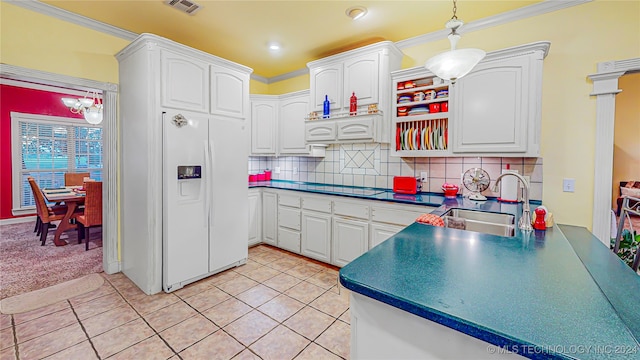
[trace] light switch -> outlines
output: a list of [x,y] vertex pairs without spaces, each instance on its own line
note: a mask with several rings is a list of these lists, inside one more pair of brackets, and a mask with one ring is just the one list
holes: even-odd
[[563,180],[563,192],[574,192],[575,190],[575,179],[572,179],[566,178],[564,179]]

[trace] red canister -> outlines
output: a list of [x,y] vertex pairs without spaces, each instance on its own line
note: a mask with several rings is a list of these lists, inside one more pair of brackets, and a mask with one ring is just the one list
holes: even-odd
[[440,103],[430,103],[429,106],[429,112],[431,113],[435,113],[440,112]]
[[448,112],[448,102],[444,102],[440,103],[440,111],[444,112]]

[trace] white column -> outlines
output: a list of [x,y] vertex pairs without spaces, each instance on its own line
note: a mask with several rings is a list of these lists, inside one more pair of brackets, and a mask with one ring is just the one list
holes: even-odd
[[594,74],[589,76],[593,81],[593,91],[591,95],[597,97],[596,102],[597,109],[596,118],[596,125],[594,189],[593,200],[594,204],[592,224],[593,226],[592,233],[608,247],[610,242],[611,206],[610,207],[611,196],[613,163],[615,108],[615,95],[620,92],[618,88],[618,78],[623,75],[624,71]]
[[113,86],[110,90],[104,91],[103,96],[104,111],[103,118],[103,160],[104,164],[103,173],[103,224],[107,225],[103,227],[103,268],[106,273],[110,274],[115,273],[120,271],[120,264],[118,260],[118,205],[117,201],[118,181],[117,171],[118,167],[118,153],[117,149],[118,145],[117,110],[117,87]]

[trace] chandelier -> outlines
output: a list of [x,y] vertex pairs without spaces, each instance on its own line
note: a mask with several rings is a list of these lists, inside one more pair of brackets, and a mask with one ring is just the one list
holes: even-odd
[[451,50],[437,55],[431,58],[425,63],[425,67],[439,77],[443,79],[451,81],[453,84],[458,79],[466,75],[484,58],[486,54],[484,50],[471,48],[465,49],[456,49],[460,36],[456,31],[465,23],[457,18],[456,13],[457,9],[456,0],[453,0],[453,16],[444,26],[452,31],[448,36],[451,46]]
[[65,106],[69,108],[72,113],[77,114],[83,114],[86,121],[91,124],[95,125],[101,123],[103,119],[103,104],[96,91],[89,90],[83,98],[63,98],[61,99]]

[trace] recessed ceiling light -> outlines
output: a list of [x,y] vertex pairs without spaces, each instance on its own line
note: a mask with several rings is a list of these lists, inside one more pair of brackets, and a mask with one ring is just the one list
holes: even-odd
[[354,6],[356,7],[351,7],[346,10],[345,14],[354,20],[356,20],[362,18],[367,13],[367,9],[365,7],[359,6]]
[[280,45],[277,43],[270,43],[269,46],[269,50],[276,51],[276,50],[280,50]]

